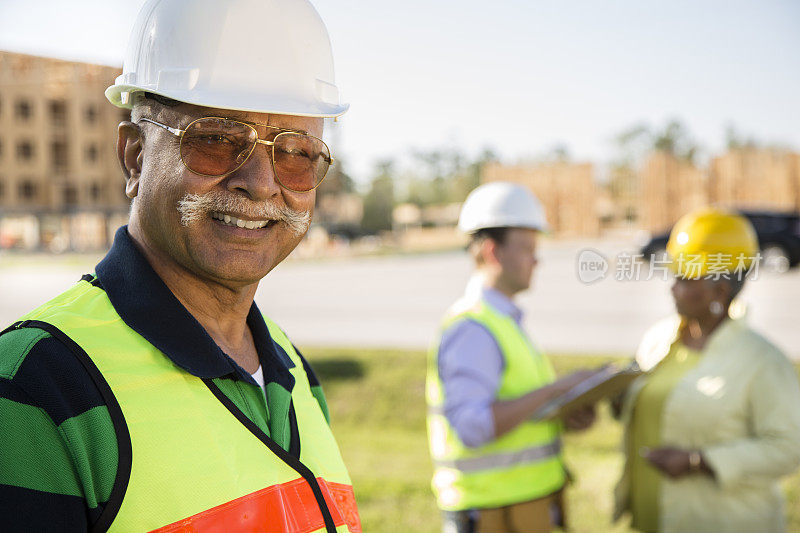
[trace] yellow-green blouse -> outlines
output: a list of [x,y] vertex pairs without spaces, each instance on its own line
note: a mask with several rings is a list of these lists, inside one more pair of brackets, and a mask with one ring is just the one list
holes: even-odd
[[661,475],[642,455],[645,449],[653,449],[661,446],[661,424],[663,409],[667,398],[684,375],[698,363],[702,353],[690,348],[677,341],[662,362],[648,375],[647,380],[638,397],[632,415],[629,457],[631,458],[631,503],[632,527],[644,532],[654,532],[658,530],[658,506]]

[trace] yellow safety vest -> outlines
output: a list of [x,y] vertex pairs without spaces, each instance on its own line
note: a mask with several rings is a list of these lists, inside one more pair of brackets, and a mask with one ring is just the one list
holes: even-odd
[[[551,421],[537,422],[527,420],[492,442],[476,448],[469,448],[461,441],[443,413],[444,393],[438,370],[438,342],[430,352],[426,393],[428,405],[428,425],[429,441],[434,467],[432,486],[440,508],[451,511],[478,508],[494,508],[535,499],[554,493],[563,487],[566,477],[560,454],[560,423]],[[504,359],[504,368],[497,394],[497,401],[515,399],[554,381],[555,374],[547,359],[537,351],[513,319],[499,312],[483,301],[479,301],[471,308],[446,318],[442,327],[442,332],[457,321],[468,319],[483,325],[498,343]]]
[[[270,334],[292,359],[295,384],[291,394],[302,446],[299,461],[270,439],[231,402],[212,381],[193,376],[174,365],[171,360],[123,322],[103,290],[83,280],[74,287],[23,317],[22,327],[37,327],[48,331],[71,348],[97,382],[113,416],[123,417],[130,439],[115,421],[121,462],[111,500],[124,498],[109,530],[114,531],[241,531],[271,533],[296,533],[318,531],[360,533],[361,528],[352,485],[333,436],[311,389],[300,358],[283,332],[273,322],[266,320]],[[124,462],[130,461],[130,478],[125,479],[128,469]]]

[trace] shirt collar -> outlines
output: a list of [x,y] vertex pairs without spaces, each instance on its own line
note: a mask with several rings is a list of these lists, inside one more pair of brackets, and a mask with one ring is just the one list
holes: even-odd
[[[167,356],[175,365],[200,378],[216,378],[231,375],[255,385],[255,379],[220,349],[203,327],[178,300],[149,264],[128,233],[127,226],[122,226],[116,233],[112,247],[105,257],[96,267],[96,274],[116,311],[124,322]],[[272,338],[257,306],[253,302],[247,318],[266,380],[278,382],[290,391],[294,381],[288,369],[295,366],[288,355]]]
[[481,291],[482,299],[491,306],[501,313],[511,317],[518,323],[521,323],[524,314],[522,310],[507,296],[501,292],[490,287],[484,286]]

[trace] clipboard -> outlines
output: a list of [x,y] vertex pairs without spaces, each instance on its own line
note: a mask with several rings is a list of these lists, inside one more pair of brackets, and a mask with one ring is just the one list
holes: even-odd
[[565,393],[551,400],[537,410],[533,415],[532,419],[543,420],[557,418],[563,416],[568,412],[582,406],[592,404],[604,398],[612,397],[623,391],[637,378],[644,373],[635,363],[622,369],[612,366],[603,367],[583,381]]

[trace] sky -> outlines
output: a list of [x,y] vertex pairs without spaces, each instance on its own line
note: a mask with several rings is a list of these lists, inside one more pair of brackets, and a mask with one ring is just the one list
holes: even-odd
[[[792,0],[729,1],[639,1],[407,0],[401,3],[382,0],[312,0],[330,31],[340,94],[352,107],[338,124],[334,155],[343,160],[350,175],[365,184],[379,160],[394,159],[413,170],[412,152],[455,147],[471,157],[487,146],[508,163],[533,158],[563,144],[575,160],[604,164],[616,157],[615,135],[642,121],[657,128],[673,118],[681,120],[707,155],[722,150],[728,124],[747,137],[800,149],[800,3]],[[143,0],[0,0],[0,49],[121,66],[128,35]]]

